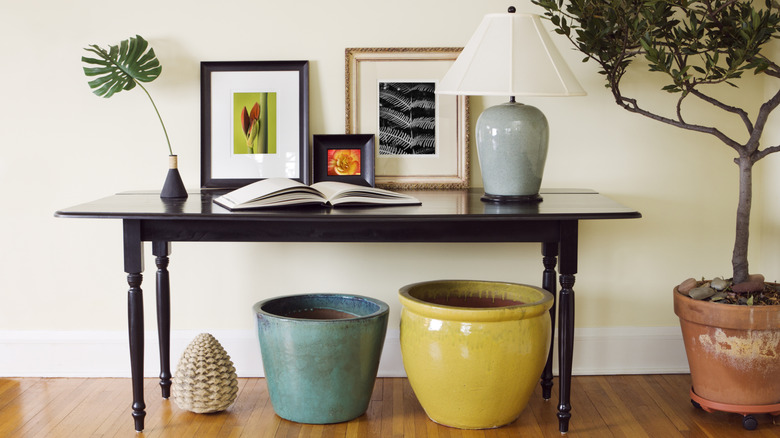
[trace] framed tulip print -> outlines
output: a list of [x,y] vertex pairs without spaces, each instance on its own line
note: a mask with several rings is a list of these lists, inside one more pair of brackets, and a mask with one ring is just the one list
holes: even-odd
[[261,179],[276,177],[285,177],[309,184],[308,140],[309,94],[308,82],[309,68],[308,61],[225,61],[225,62],[201,62],[201,188],[236,188]]
[[469,187],[469,151],[468,138],[469,116],[467,96],[436,95],[436,86],[458,57],[461,48],[349,48],[345,50],[346,86],[346,130],[348,134],[363,133],[376,135],[375,162],[375,184],[380,187],[405,189],[412,188],[439,189]]
[[313,135],[313,182],[328,181],[337,181],[372,187],[374,186],[374,135],[368,134],[350,134],[345,135]]

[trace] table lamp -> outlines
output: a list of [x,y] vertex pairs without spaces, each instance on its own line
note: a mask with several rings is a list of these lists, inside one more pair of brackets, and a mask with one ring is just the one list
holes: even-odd
[[478,119],[475,129],[475,137],[485,193],[481,200],[492,202],[538,202],[542,200],[539,192],[547,154],[549,132],[548,123],[543,113],[535,107],[515,102],[515,96],[574,96],[586,94],[553,44],[538,15],[533,14],[515,13],[515,7],[510,7],[507,14],[487,14],[452,66],[438,84],[436,94],[495,96],[510,96],[510,101],[485,109]]

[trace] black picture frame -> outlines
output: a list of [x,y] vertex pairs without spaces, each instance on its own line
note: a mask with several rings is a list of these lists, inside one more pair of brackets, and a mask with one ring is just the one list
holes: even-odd
[[[258,180],[273,177],[286,177],[310,185],[311,174],[309,160],[309,61],[201,61],[201,187],[205,189],[228,189],[240,187]],[[273,134],[265,134],[267,139],[273,137],[274,153],[256,152],[244,145],[245,152],[237,152],[240,143],[236,139],[236,129],[241,129],[241,122],[237,120],[238,94],[266,95],[269,101],[273,99],[273,109],[274,125],[269,121],[266,129],[273,130]],[[271,113],[271,103],[267,107]]]
[[[337,181],[372,187],[374,187],[375,170],[374,168],[375,138],[374,134],[327,134],[327,135],[313,135],[313,182],[330,181]],[[337,175],[329,171],[330,158],[328,154],[332,151],[358,151],[360,163],[360,175]]]

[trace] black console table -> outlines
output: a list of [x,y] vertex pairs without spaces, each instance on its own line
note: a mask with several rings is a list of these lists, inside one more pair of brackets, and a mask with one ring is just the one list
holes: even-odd
[[[556,263],[558,267],[561,289],[557,297],[557,315],[559,323],[559,400],[558,413],[560,432],[567,432],[571,413],[570,397],[574,331],[574,286],[577,267],[578,223],[583,220],[639,218],[641,214],[590,190],[562,190],[542,191],[543,201],[537,204],[494,204],[481,201],[482,190],[425,191],[408,192],[422,200],[422,206],[327,209],[311,207],[231,212],[213,203],[212,197],[222,193],[191,193],[186,201],[162,201],[157,193],[124,193],[58,211],[54,216],[74,218],[109,218],[123,220],[124,269],[127,274],[129,339],[133,394],[132,414],[136,431],[144,429],[145,406],[143,388],[144,326],[142,283],[144,242],[151,242],[156,264],[157,312],[161,365],[160,382],[163,397],[169,398],[172,374],[170,368],[170,292],[168,267],[171,243],[181,241],[228,242],[540,242],[542,247],[543,265],[542,287],[556,295]],[[552,384],[552,347],[542,379],[543,398],[550,399]],[[549,311],[554,327],[556,318],[555,306]]]

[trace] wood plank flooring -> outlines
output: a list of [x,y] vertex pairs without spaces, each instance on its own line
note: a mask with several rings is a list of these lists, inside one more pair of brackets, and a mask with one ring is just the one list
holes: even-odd
[[[489,430],[469,431],[440,426],[427,419],[406,378],[378,378],[367,414],[349,422],[332,425],[303,425],[284,420],[275,415],[269,401],[265,379],[239,379],[240,392],[236,403],[223,413],[202,415],[180,410],[172,400],[161,400],[156,379],[145,380],[147,412],[145,432],[135,433],[130,414],[131,388],[129,379],[0,378],[0,437],[136,437],[309,437],[316,438],[343,437],[487,438],[512,437],[560,437],[556,415],[557,383],[552,401],[543,402],[539,388],[518,420],[505,427]],[[740,414],[707,413],[692,406],[688,397],[689,375],[642,375],[638,376],[575,376],[573,385],[573,415],[568,437],[637,437],[780,438],[780,427],[770,415],[756,415],[760,425],[753,431],[744,431]]]

